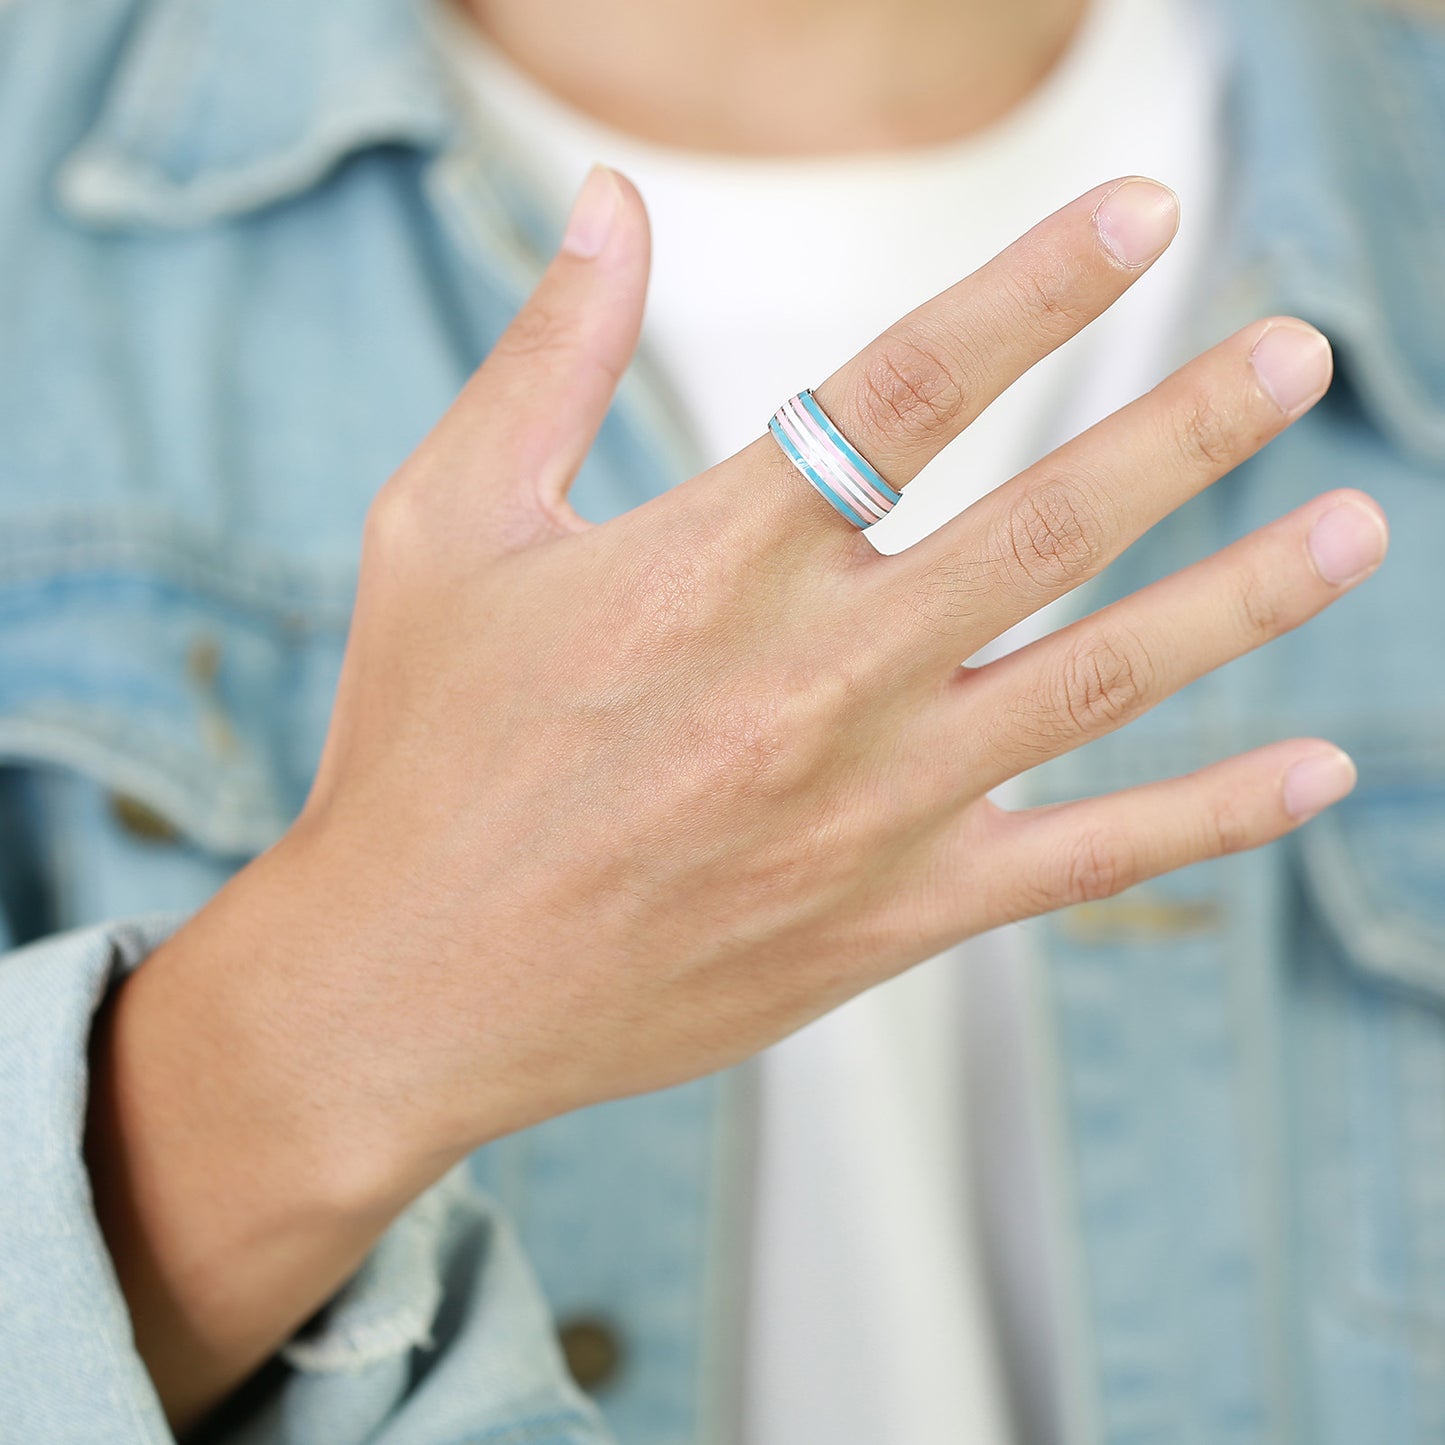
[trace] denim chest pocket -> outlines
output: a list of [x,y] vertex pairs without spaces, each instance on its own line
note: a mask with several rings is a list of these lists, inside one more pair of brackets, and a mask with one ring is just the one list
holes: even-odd
[[1431,1412],[1445,1412],[1445,774],[1437,759],[1411,771],[1397,757],[1391,767],[1397,780],[1366,781],[1356,795],[1298,835],[1299,907],[1288,916],[1284,1063],[1288,1081],[1289,1144],[1300,1289],[1312,1303],[1310,1346],[1324,1394],[1363,1372],[1378,1380],[1394,1372],[1390,1409],[1408,1394],[1413,1412],[1428,1394]]
[[273,843],[301,805],[324,738],[349,614],[354,579],[176,526],[120,516],[67,520],[11,532],[0,545],[0,761],[72,769],[128,803],[135,817],[153,815],[200,848],[229,857],[251,854]]

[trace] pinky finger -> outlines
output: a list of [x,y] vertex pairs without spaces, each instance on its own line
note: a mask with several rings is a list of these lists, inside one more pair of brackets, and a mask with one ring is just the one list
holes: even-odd
[[1261,846],[1284,835],[1349,794],[1356,782],[1356,768],[1346,753],[1318,740],[1298,740],[1264,747],[1188,775],[1095,798],[1021,812],[1009,816],[993,856],[999,872],[998,886],[991,892],[1001,911],[999,922],[1015,921],[1073,904],[1104,899],[1144,881],[1200,861]]

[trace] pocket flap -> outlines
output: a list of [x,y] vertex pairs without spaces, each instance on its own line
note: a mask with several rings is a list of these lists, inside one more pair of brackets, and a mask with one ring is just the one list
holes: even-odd
[[316,578],[303,568],[228,557],[218,549],[186,546],[175,540],[157,550],[118,538],[48,565],[31,565],[0,576],[0,760],[70,767],[156,810],[194,842],[217,853],[241,856],[261,851],[280,836],[303,802],[324,738],[343,646],[350,593],[340,585],[323,602]]

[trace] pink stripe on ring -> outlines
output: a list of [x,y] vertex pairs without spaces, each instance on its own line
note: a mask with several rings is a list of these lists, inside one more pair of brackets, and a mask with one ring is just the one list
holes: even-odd
[[816,448],[824,451],[834,466],[834,470],[839,472],[852,484],[850,488],[859,498],[871,504],[871,508],[880,517],[887,514],[892,504],[879,493],[836,446],[806,409],[796,404],[790,399],[785,405],[816,441]]
[[843,499],[865,516],[878,520],[885,512],[867,497],[859,496],[847,477],[836,464],[838,453],[825,436],[819,442],[816,429],[806,432],[800,423],[798,412],[788,401],[775,413],[781,427],[808,462],[827,476]]

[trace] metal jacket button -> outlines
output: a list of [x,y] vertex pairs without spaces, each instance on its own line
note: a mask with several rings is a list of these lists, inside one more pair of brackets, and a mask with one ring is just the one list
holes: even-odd
[[610,1384],[620,1371],[624,1354],[616,1327],[597,1317],[581,1317],[563,1323],[559,1329],[559,1340],[569,1371],[578,1385],[586,1391],[595,1392]]

